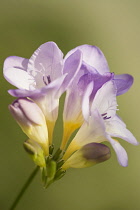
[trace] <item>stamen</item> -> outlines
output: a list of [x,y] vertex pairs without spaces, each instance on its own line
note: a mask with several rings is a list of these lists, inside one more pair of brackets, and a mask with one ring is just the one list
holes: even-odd
[[52,82],[51,81],[50,75],[47,76],[48,82],[48,84]]
[[102,114],[100,115],[103,116],[103,119],[106,120],[111,118],[111,116],[107,117],[107,113]]
[[107,113],[106,113],[102,114],[100,115],[103,116],[107,115]]
[[46,76],[43,76],[43,81],[45,85],[49,85],[48,84],[46,80]]
[[112,118],[110,117],[112,116],[108,117],[106,116],[102,118],[105,120],[108,119]]
[[50,75],[46,76],[43,76],[43,81],[45,85],[47,85],[52,82],[51,81]]

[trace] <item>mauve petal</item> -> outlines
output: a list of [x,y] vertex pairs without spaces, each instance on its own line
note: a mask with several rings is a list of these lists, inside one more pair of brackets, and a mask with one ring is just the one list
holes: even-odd
[[88,122],[88,121],[90,114],[90,97],[94,87],[94,83],[92,82],[90,83],[88,84],[90,85],[88,85],[86,90],[85,91],[83,98],[82,107],[82,111],[84,119]]
[[[64,122],[65,121],[70,121],[78,123],[80,123],[84,120],[83,119],[81,116],[81,110],[82,98],[79,92],[77,84],[80,76],[82,74],[79,72],[81,67],[82,59],[81,52],[78,50],[77,50],[65,60],[64,69],[63,74],[67,74],[67,75],[61,88],[66,89],[67,87],[67,92],[65,100],[63,115]],[[71,107],[73,107],[73,108],[71,111]]]
[[14,68],[12,67],[24,70],[27,70],[28,59],[23,58],[21,57],[15,56],[11,56],[7,58],[6,58],[4,62],[4,66],[3,67],[4,71],[9,68]]
[[25,71],[21,69],[13,68],[7,68],[6,70],[5,68],[4,75],[5,79],[10,83],[20,89],[28,89],[26,90],[30,89],[30,85],[34,82],[34,78],[31,76]]
[[79,49],[82,53],[83,57],[83,61],[96,69],[100,74],[104,74],[105,72],[109,72],[109,69],[107,61],[104,55],[100,49],[98,47],[90,45],[83,45],[79,46],[68,52],[68,53],[65,58],[65,59],[76,50]]
[[56,80],[52,82],[46,86],[42,88],[33,90],[28,90],[18,89],[14,89],[8,90],[8,93],[13,96],[16,97],[29,97],[33,99],[41,98],[43,96],[47,95],[47,93],[51,91],[53,95],[53,97],[58,98],[59,98],[64,91],[62,92],[63,89],[61,89],[61,93],[59,90],[61,85],[62,85],[63,81],[64,80],[66,75],[63,75]]
[[75,52],[68,57],[65,61],[64,65],[63,74],[66,74],[67,72],[67,75],[64,81],[63,87],[65,87],[65,88],[71,85],[71,84],[74,80],[80,69],[82,62],[82,56],[81,51],[77,50]]
[[109,81],[113,79],[114,78],[114,74],[109,72],[102,75],[95,71],[96,72],[91,71],[93,72],[88,72],[88,68],[87,67],[87,72],[85,72],[85,74],[80,78],[78,83],[78,87],[81,92],[85,91],[85,89],[90,82],[93,81],[94,83],[94,88],[91,95],[90,100],[94,100],[93,99],[96,93],[103,85],[104,84]]
[[28,120],[36,124],[40,125],[45,123],[45,118],[41,110],[37,105],[37,104],[30,100],[25,98],[21,98],[17,100],[16,99],[15,103],[18,103],[19,109],[21,109],[24,114],[27,118]]
[[33,94],[36,94],[37,96],[37,92],[39,96],[40,92],[38,89],[33,91],[21,89],[11,89],[7,91],[9,92],[8,93],[13,96],[16,97],[27,97]]
[[28,70],[27,71],[32,75],[34,75],[39,74],[43,72],[46,76],[50,76],[51,80],[52,81],[56,79],[57,78],[62,75],[63,59],[63,54],[56,44],[53,42],[48,42],[46,43],[41,45],[34,53],[29,60],[28,66]]
[[109,137],[108,139],[116,153],[119,164],[124,167],[128,166],[128,158],[127,154],[125,150],[120,144],[119,142]]
[[132,76],[128,74],[122,74],[120,75],[116,75],[115,74],[114,79],[117,89],[117,96],[123,94],[129,90],[133,83],[133,79],[134,80]]
[[63,87],[63,83],[67,75],[68,74],[65,74],[61,76],[55,80],[50,83],[46,86],[42,88],[41,89],[41,94],[46,95],[47,95],[48,90],[49,92],[52,91],[53,97],[58,99],[65,91],[65,89]]

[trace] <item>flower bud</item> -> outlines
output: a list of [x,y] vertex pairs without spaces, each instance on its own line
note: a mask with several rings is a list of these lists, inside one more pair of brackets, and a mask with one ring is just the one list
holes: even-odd
[[37,165],[41,167],[45,167],[46,166],[44,152],[39,144],[36,144],[38,143],[30,139],[26,141],[25,141],[23,145],[24,147],[24,148],[30,156],[35,163]]
[[73,154],[71,156],[64,164],[62,167],[63,170],[65,170],[69,168],[82,168],[89,167],[101,162],[105,161],[109,159],[111,155],[109,147],[106,146],[106,145],[99,143],[90,143],[86,145],[85,145],[79,150],[78,150]]
[[22,98],[15,100],[12,105],[9,105],[9,109],[11,113],[15,119],[22,129],[25,134],[31,139],[35,141],[41,145],[45,152],[45,155],[48,155],[48,149],[49,151],[48,144],[48,132],[46,124],[45,118],[41,110],[36,103],[35,103],[31,100],[23,98]]

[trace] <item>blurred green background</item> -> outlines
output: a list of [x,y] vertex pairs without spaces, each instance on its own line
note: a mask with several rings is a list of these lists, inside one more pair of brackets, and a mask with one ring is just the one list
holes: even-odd
[[[118,97],[119,113],[139,142],[140,136],[139,129],[140,121],[140,113],[139,109],[140,97],[140,16],[140,0],[101,0],[97,1],[91,0],[23,0],[5,0],[1,2],[0,11],[0,27],[1,31],[0,62],[1,68],[0,83],[1,89],[0,93],[1,97],[0,120],[1,118],[0,146],[0,210],[7,210],[24,182],[27,178],[33,169],[34,165],[25,152],[22,145],[26,137],[22,132],[10,114],[7,108],[8,104],[12,102],[13,98],[7,94],[7,90],[12,86],[5,81],[2,74],[3,62],[6,57],[13,55],[29,58],[35,50],[42,44],[48,41],[53,41],[57,43],[61,50],[65,53],[71,49],[79,45],[86,44],[97,45],[104,53],[108,61],[111,71],[117,74],[126,73],[132,74],[135,80],[133,87],[125,95]],[[64,177],[64,178],[52,185],[48,190],[44,190],[41,184],[40,173],[35,179],[17,207],[17,210],[73,210],[119,210],[125,209],[130,210],[135,210],[140,209],[140,148],[121,141],[122,145],[126,148],[129,156],[129,165],[126,169],[120,166],[112,149],[112,158],[106,162],[90,168],[82,169],[70,169]],[[59,138],[60,132],[59,126],[57,126],[56,137]]]

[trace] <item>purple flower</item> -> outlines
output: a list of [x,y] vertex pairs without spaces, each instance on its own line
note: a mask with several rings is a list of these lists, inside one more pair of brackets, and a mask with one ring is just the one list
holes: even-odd
[[[10,107],[11,112],[18,123],[30,139],[26,144],[26,150],[32,153],[34,161],[39,165],[44,165],[44,156],[52,155],[52,137],[55,123],[58,115],[59,101],[61,95],[66,92],[63,114],[63,121],[64,133],[60,148],[52,158],[47,166],[49,169],[49,164],[55,164],[55,172],[53,177],[57,178],[63,175],[56,172],[56,168],[60,169],[61,166],[64,170],[70,167],[85,167],[100,162],[100,155],[102,160],[110,158],[110,151],[100,143],[107,141],[111,144],[115,151],[119,162],[123,166],[127,166],[128,157],[125,150],[115,138],[120,138],[132,144],[137,145],[138,143],[134,136],[126,127],[125,123],[120,119],[116,113],[117,109],[117,105],[116,96],[120,95],[129,90],[133,82],[133,77],[127,74],[117,75],[109,71],[108,64],[104,55],[100,49],[94,46],[84,45],[78,47],[68,52],[64,59],[61,51],[54,42],[47,42],[39,47],[33,54],[29,60],[19,57],[14,56],[6,59],[4,65],[4,76],[10,83],[19,89],[9,90],[9,92],[12,96],[19,97]],[[67,148],[64,155],[60,152],[64,151],[72,132],[79,128],[79,130]],[[59,167],[58,168],[56,159],[63,163],[62,159],[66,162]],[[98,151],[92,153],[92,149]],[[40,149],[40,145],[43,150],[44,154]],[[90,155],[91,159],[87,159]]]
[[29,60],[20,57],[14,56],[9,57],[5,60],[4,65],[4,76],[8,82],[17,87],[19,89],[9,90],[9,92],[12,96],[19,97],[29,97],[35,101],[40,107],[45,115],[48,128],[50,145],[51,144],[54,125],[58,115],[59,98],[68,86],[73,80],[77,72],[81,65],[81,52],[78,50],[74,52],[74,53],[67,57],[67,59],[63,60],[63,54],[56,44],[53,42],[47,42],[39,47],[33,54]]
[[[61,147],[61,149],[64,149],[72,132],[81,126],[84,120],[83,119],[82,111],[83,97],[87,88],[87,87],[90,83],[94,83],[94,88],[90,89],[91,90],[89,103],[91,103],[93,100],[98,90],[108,81],[113,80],[116,86],[117,90],[116,96],[125,93],[131,86],[133,82],[133,77],[130,75],[126,74],[118,75],[113,74],[115,73],[110,73],[109,69],[108,64],[104,55],[100,49],[98,47],[94,46],[87,45],[83,45],[78,47],[77,47],[69,52],[68,53],[65,58],[65,59],[75,52],[75,51],[80,50],[82,53],[82,64],[75,78],[71,84],[67,89],[63,115],[64,127],[64,133],[62,142]],[[87,107],[87,104],[84,104],[84,106]],[[70,108],[73,107],[72,109]]]
[[[64,149],[70,136],[73,131],[81,126],[83,122],[82,109],[82,104],[84,93],[87,87],[90,82],[94,82],[94,89],[92,89],[92,94],[91,92],[90,100],[92,101],[97,91],[101,88],[103,84],[110,80],[114,78],[114,74],[109,72],[107,63],[105,58],[103,54],[99,56],[96,55],[101,53],[100,52],[99,50],[98,54],[95,49],[93,54],[92,52],[92,59],[95,66],[92,66],[85,63],[85,53],[88,51],[81,50],[82,45],[79,49],[82,53],[82,64],[76,76],[71,84],[67,89],[63,115],[64,125],[64,131],[63,140],[61,145],[61,149]],[[66,55],[65,59],[75,52],[78,48],[71,51]],[[101,70],[106,64],[106,69],[102,74],[97,70]],[[96,63],[100,63],[100,65],[96,65]],[[72,109],[71,111],[71,107],[73,107]]]
[[74,151],[78,150],[85,145],[94,142],[100,143],[105,141],[109,141],[113,147],[117,155],[118,160],[121,165],[125,167],[126,165],[127,167],[127,162],[128,160],[126,151],[124,149],[117,140],[113,138],[116,137],[123,139],[128,142],[135,145],[139,145],[137,141],[131,132],[127,129],[125,124],[124,123],[116,114],[117,107],[116,96],[117,91],[116,86],[114,81],[108,81],[98,90],[91,104],[90,101],[90,95],[94,86],[92,83],[89,84],[86,90],[83,101],[83,115],[85,120],[83,124],[70,144],[64,156],[64,160],[67,160]]

